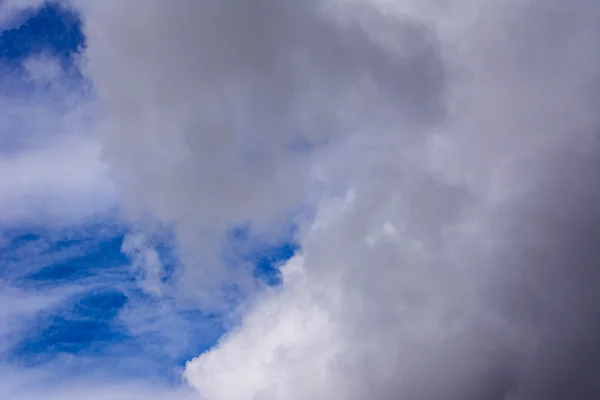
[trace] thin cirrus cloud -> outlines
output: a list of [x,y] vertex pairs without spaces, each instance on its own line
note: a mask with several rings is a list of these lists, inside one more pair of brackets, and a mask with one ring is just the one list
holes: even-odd
[[[206,315],[196,308],[179,306],[166,290],[160,296],[146,292],[145,277],[131,265],[132,260],[120,250],[123,244],[123,228],[107,229],[105,224],[76,231],[71,227],[66,230],[9,237],[0,249],[0,296],[3,300],[0,315],[3,324],[0,330],[2,370],[0,381],[0,395],[8,399],[59,398],[72,395],[82,399],[89,398],[140,396],[151,395],[161,399],[168,394],[188,398],[189,390],[179,386],[182,364],[190,357],[209,348],[223,332],[222,321],[216,316]],[[159,249],[160,262],[168,262],[163,249]]]
[[[597,55],[599,4],[585,0],[566,2],[540,0],[490,1],[316,1],[120,1],[86,2],[73,0],[70,4],[80,12],[87,44],[81,58],[82,73],[94,88],[94,129],[126,216],[137,229],[122,249],[146,269],[144,285],[153,296],[150,308],[171,317],[183,304],[226,318],[228,331],[215,345],[189,357],[182,376],[206,400],[405,399],[554,399],[599,397],[598,367],[600,344],[595,336],[600,318],[598,291],[598,239],[600,235],[600,163],[597,103],[600,78],[600,59]],[[258,283],[251,265],[242,259],[230,260],[231,232],[240,226],[273,242],[292,225],[298,250],[281,268],[282,284],[270,288]],[[158,231],[145,223],[147,216],[169,227],[180,268],[164,280],[154,253],[145,244]]]

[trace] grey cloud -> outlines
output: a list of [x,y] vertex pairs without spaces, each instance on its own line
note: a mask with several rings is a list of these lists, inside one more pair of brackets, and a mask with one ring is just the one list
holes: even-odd
[[[146,211],[177,225],[188,291],[212,288],[227,280],[247,281],[218,264],[219,237],[230,225],[247,219],[263,230],[282,221],[282,217],[313,198],[316,187],[349,189],[348,201],[319,197],[317,217],[299,235],[302,253],[284,267],[285,285],[256,297],[240,325],[215,348],[188,363],[186,379],[210,400],[275,399],[476,400],[589,399],[600,397],[597,330],[600,319],[598,292],[600,233],[600,159],[597,103],[600,63],[597,53],[600,7],[595,1],[456,1],[444,9],[435,2],[371,3],[256,1],[183,1],[107,2],[83,5],[89,43],[87,64],[106,116],[105,155],[133,210]],[[287,150],[300,136],[317,146],[307,154]]]
[[[265,0],[249,3],[244,1],[110,2],[83,5],[88,46],[86,68],[99,93],[100,104],[106,116],[104,131],[105,155],[132,211],[140,213],[148,211],[177,226],[189,263],[218,264],[219,236],[233,224],[249,221],[260,231],[283,221],[295,207],[304,206],[319,182],[314,169],[336,155],[335,144],[358,134],[371,136],[400,135],[414,126],[430,125],[443,115],[444,71],[434,34],[419,22],[399,21],[368,7],[358,16],[354,11],[344,18],[324,9],[322,2],[291,2]],[[385,39],[404,43],[408,51],[396,51],[369,33],[368,26],[382,26]],[[301,142],[318,148],[309,154],[289,149]],[[203,268],[201,274],[211,275],[218,281],[222,271]]]

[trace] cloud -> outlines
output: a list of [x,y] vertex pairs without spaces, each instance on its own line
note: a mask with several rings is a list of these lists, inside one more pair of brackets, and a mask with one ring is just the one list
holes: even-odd
[[55,378],[53,384],[47,384],[48,375],[47,371],[30,369],[21,371],[0,369],[2,376],[0,380],[0,394],[3,398],[11,400],[34,400],[42,398],[52,400],[61,400],[67,398],[77,400],[100,400],[104,399],[127,400],[161,400],[165,399],[182,400],[197,400],[198,396],[188,390],[163,387],[145,382],[124,382],[120,383],[112,381],[106,382],[101,379],[86,379],[57,382]]
[[[343,185],[347,173],[338,169],[339,147],[370,146],[370,142],[391,141],[398,133],[429,126],[444,114],[441,98],[444,91],[444,72],[434,34],[424,25],[414,21],[398,22],[367,7],[364,20],[356,9],[346,19],[322,8],[319,2],[311,1],[293,4],[269,0],[256,3],[207,1],[166,5],[161,2],[108,2],[81,5],[87,41],[86,72],[96,88],[104,115],[102,134],[105,159],[109,162],[125,202],[133,216],[149,213],[177,227],[181,254],[189,267],[186,275],[194,284],[187,292],[199,292],[198,281],[212,291],[224,282],[250,287],[243,273],[231,273],[221,264],[222,235],[237,224],[249,223],[253,231],[261,232],[286,223],[294,210],[311,204],[321,187],[330,191],[329,180]],[[387,44],[391,34],[402,38],[394,47],[408,47],[409,56]],[[379,25],[386,31],[381,39],[366,27]]]
[[[599,164],[597,105],[600,59],[596,54],[600,8],[594,1],[485,1],[453,2],[443,6],[434,1],[372,4],[364,2],[205,1],[81,3],[88,42],[86,72],[98,91],[105,154],[133,218],[148,213],[174,226],[185,271],[178,295],[201,292],[200,300],[218,302],[218,290],[224,282],[245,283],[249,278],[246,270],[230,268],[221,262],[222,238],[233,225],[248,222],[261,231],[286,222],[291,212],[308,204],[317,208],[317,219],[299,224],[300,254],[283,267],[284,283],[249,300],[239,325],[211,350],[189,362],[184,376],[207,400],[402,399],[553,399],[598,397],[598,304]],[[341,188],[349,195],[335,199]]]
[[17,67],[9,69],[0,81],[0,117],[4,122],[0,130],[2,145],[0,152],[0,170],[5,171],[0,178],[0,224],[5,225],[33,224],[74,225],[115,208],[117,204],[117,196],[110,178],[108,166],[101,158],[102,145],[93,136],[93,121],[90,103],[90,95],[86,92],[84,83],[65,69],[60,60],[49,53],[31,55],[18,64],[22,70]]
[[92,141],[75,138],[70,138],[56,141],[53,145],[42,149],[33,149],[0,156],[0,169],[12,172],[5,174],[0,179],[0,222],[4,224],[31,223],[38,224],[43,221],[52,221],[59,225],[68,224],[85,220],[96,214],[105,212],[116,205],[116,197],[112,184],[108,178],[108,168],[99,160],[100,146]]
[[24,10],[29,10],[34,9],[40,6],[44,3],[44,0],[5,0],[0,5],[0,29],[4,29],[15,25],[19,22],[21,22],[20,19]]
[[154,247],[149,243],[147,238],[142,234],[129,234],[123,242],[122,251],[132,259],[132,267],[140,270],[140,285],[143,290],[150,294],[157,295],[161,295],[161,281],[164,276],[164,269],[158,253]]

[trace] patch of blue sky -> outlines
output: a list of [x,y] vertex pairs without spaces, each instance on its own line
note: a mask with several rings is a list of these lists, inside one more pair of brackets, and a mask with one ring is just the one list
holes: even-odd
[[[33,91],[42,89],[50,96],[54,95],[54,101],[60,100],[58,94],[53,92],[52,88],[59,85],[68,86],[71,90],[76,88],[75,83],[82,90],[84,83],[78,70],[76,62],[77,56],[85,46],[85,38],[81,29],[81,22],[75,13],[60,6],[56,3],[45,3],[40,9],[24,11],[28,18],[24,18],[22,23],[17,26],[4,30],[0,32],[0,90],[4,93],[17,97],[29,94]],[[28,65],[26,61],[34,57],[50,57],[57,62],[56,66],[60,74],[45,82],[35,82],[30,79],[23,79]],[[73,85],[67,83],[74,80]]]
[[[22,314],[14,331],[8,332],[6,336],[12,345],[5,351],[4,360],[18,365],[30,367],[48,363],[63,364],[65,359],[70,361],[61,368],[80,373],[96,371],[106,368],[122,377],[127,374],[137,375],[162,373],[165,379],[169,379],[169,371],[180,367],[183,358],[193,351],[198,351],[198,344],[211,340],[203,346],[211,346],[222,332],[212,328],[215,334],[208,335],[206,330],[199,332],[195,343],[182,344],[183,332],[195,332],[190,328],[192,318],[198,318],[198,314],[192,316],[185,310],[180,311],[167,301],[155,302],[141,293],[138,288],[134,271],[130,268],[129,259],[120,251],[124,235],[103,238],[95,241],[89,237],[58,245],[39,235],[25,235],[15,238],[18,247],[29,243],[34,249],[44,248],[40,253],[54,255],[55,262],[34,268],[25,268],[27,273],[14,274],[10,280],[4,280],[3,285],[18,289],[27,296],[47,295],[55,301],[31,314]],[[11,265],[0,264],[2,270],[10,269]],[[75,252],[68,252],[70,244],[77,248]],[[28,256],[20,260],[22,265],[27,264]],[[144,320],[136,320],[131,317],[139,314]],[[195,325],[208,326],[205,320]],[[10,252],[13,246],[4,247]]]
[[[11,345],[4,356],[5,360],[23,366],[35,366],[47,363],[57,364],[68,358],[68,366],[64,366],[70,373],[97,372],[105,368],[120,376],[133,375],[140,377],[146,374],[154,379],[174,381],[186,361],[213,346],[225,330],[223,322],[218,315],[210,315],[197,308],[181,308],[173,298],[165,297],[157,298],[143,292],[138,285],[136,272],[131,268],[130,261],[121,251],[125,231],[114,229],[104,233],[101,227],[82,229],[79,237],[70,234],[70,241],[66,241],[63,234],[34,233],[20,234],[13,238],[14,242],[7,238],[0,254],[0,268],[3,272],[2,282],[30,294],[46,295],[58,301],[31,314],[23,315],[17,329],[9,333]],[[168,244],[157,246],[164,267],[177,268],[167,260],[175,260]]]
[[[77,265],[93,265],[111,256],[110,249],[120,242],[118,238],[125,232],[124,228],[108,221],[101,224],[97,222],[81,226],[56,229],[36,226],[8,227],[0,228],[3,233],[2,245],[0,243],[0,278],[10,279],[14,282],[23,277],[46,277],[51,279],[60,278],[60,274],[54,274],[50,271],[60,271],[68,275],[68,270],[63,266],[73,262]],[[128,263],[126,258],[119,252],[122,264]]]
[[[115,318],[117,310],[124,305],[124,301],[110,302],[104,295],[126,297],[119,290],[115,290],[116,284],[125,280],[128,276],[128,259],[120,252],[121,236],[109,236],[99,235],[94,238],[94,233],[87,231],[88,236],[83,236],[68,242],[38,233],[26,234],[15,237],[13,242],[9,239],[0,253],[0,267],[2,271],[3,284],[27,293],[47,293],[61,291],[65,293],[60,302],[32,317],[27,330],[38,337],[37,341],[31,336],[20,345],[24,349],[29,348],[31,353],[39,353],[44,351],[43,343],[55,341],[55,346],[49,344],[47,348],[68,349],[70,338],[85,337],[80,331],[84,328],[90,335],[94,335],[89,328],[95,326],[90,321],[102,321]],[[27,340],[33,340],[30,346],[26,344]],[[23,351],[19,354],[26,355],[27,351]]]
[[250,225],[246,224],[237,227],[231,230],[225,248],[224,255],[225,259],[234,263],[237,261],[243,261],[251,265],[254,277],[260,280],[265,284],[269,286],[275,286],[282,284],[282,276],[280,270],[281,265],[293,256],[299,249],[297,242],[295,240],[296,227],[292,224],[286,229],[278,231],[275,235],[267,234],[253,233]]
[[68,66],[74,57],[85,45],[85,37],[81,28],[81,22],[77,14],[70,10],[62,7],[58,3],[46,2],[39,8],[24,11],[24,15],[20,19],[24,21],[17,26],[0,32],[0,59],[6,62],[13,62],[17,67],[19,62],[30,56],[38,54],[49,53],[57,57]]
[[11,352],[13,357],[26,364],[35,364],[49,361],[58,356],[66,354],[79,355],[103,355],[112,346],[130,338],[126,326],[118,321],[118,312],[127,302],[126,296],[121,292],[112,290],[108,287],[97,291],[86,291],[70,297],[58,307],[47,312],[40,313],[33,318],[27,333],[14,347]]
[[109,247],[121,240],[116,238],[108,243],[102,243],[96,248],[91,248],[88,253],[80,255],[72,259],[64,260],[44,267],[39,270],[27,275],[15,282],[17,286],[32,289],[42,290],[46,288],[63,284],[67,285],[75,283],[89,289],[108,284],[113,285],[134,280],[125,257],[116,254],[112,255],[114,250]]

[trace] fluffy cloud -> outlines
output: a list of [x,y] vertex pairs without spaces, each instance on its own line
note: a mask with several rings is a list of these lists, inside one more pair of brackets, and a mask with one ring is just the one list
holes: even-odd
[[[594,1],[455,1],[442,6],[435,1],[373,4],[364,2],[190,1],[99,2],[82,4],[88,42],[86,71],[97,87],[102,110],[105,153],[133,216],[149,213],[175,226],[186,271],[182,288],[215,299],[214,289],[224,282],[244,282],[248,277],[219,263],[221,238],[230,226],[249,220],[257,229],[270,229],[302,205],[317,204],[318,217],[300,230],[301,254],[284,267],[284,285],[254,298],[241,322],[218,346],[187,364],[186,379],[209,400],[398,399],[546,399],[598,397],[598,300],[599,174],[597,103],[600,59],[596,54],[600,8]],[[331,199],[340,188],[348,192],[347,198]]]

